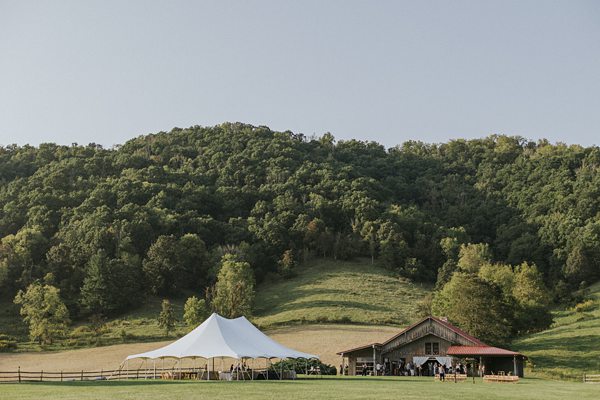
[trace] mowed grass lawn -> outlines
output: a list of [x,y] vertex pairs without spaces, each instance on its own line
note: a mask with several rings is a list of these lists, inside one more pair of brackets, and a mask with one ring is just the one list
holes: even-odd
[[357,323],[361,324],[405,326],[414,322],[418,303],[432,288],[410,282],[379,266],[370,264],[370,260],[360,259],[355,261],[314,260],[297,267],[297,275],[290,279],[267,283],[259,286],[256,296],[253,321],[263,328],[281,325],[304,323]]
[[[590,310],[583,312],[576,312],[572,310],[558,311],[554,313],[555,320],[553,326],[548,330],[520,339],[513,344],[512,348],[520,351],[529,357],[530,365],[534,364],[532,370],[525,372],[554,379],[572,379],[581,380],[583,374],[600,374],[600,282],[590,287],[590,296],[593,300],[593,306]],[[597,398],[600,399],[600,386],[599,384]]]
[[277,399],[312,399],[316,400],[331,399],[349,400],[360,399],[397,399],[408,400],[441,399],[448,400],[459,399],[496,400],[505,399],[556,400],[578,399],[576,400],[598,399],[600,394],[600,386],[573,382],[560,382],[528,378],[516,384],[483,383],[479,380],[474,383],[445,383],[435,382],[430,378],[346,377],[342,378],[323,378],[301,379],[294,381],[217,382],[152,382],[148,381],[114,382],[89,382],[6,384],[0,385],[0,398],[5,399],[37,400],[42,398],[47,400],[60,399],[149,399],[156,400],[167,399],[171,400],[216,399],[254,400]]

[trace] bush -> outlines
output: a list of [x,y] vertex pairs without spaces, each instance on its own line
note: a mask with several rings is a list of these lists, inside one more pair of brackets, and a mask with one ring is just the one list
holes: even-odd
[[309,360],[299,359],[287,359],[273,364],[270,369],[279,372],[283,366],[283,370],[294,370],[298,374],[305,374],[307,369],[310,369],[312,367],[320,369],[322,375],[337,375],[337,370],[334,366],[322,363],[320,360],[313,359]]
[[591,311],[595,309],[596,305],[593,300],[589,299],[579,303],[574,306],[573,311],[580,313]]
[[81,338],[88,338],[92,336],[93,334],[92,330],[87,326],[86,325],[82,325],[72,330],[69,336],[74,339]]
[[17,348],[17,343],[15,338],[11,336],[4,334],[0,334],[0,352],[9,351],[13,350]]

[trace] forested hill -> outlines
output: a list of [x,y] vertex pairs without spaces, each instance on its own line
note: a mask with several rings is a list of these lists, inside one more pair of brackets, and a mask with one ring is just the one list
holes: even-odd
[[[97,307],[115,313],[137,303],[145,293],[172,294],[185,289],[201,290],[212,283],[220,255],[233,251],[250,263],[259,282],[268,272],[276,272],[283,253],[300,261],[308,257],[347,259],[364,255],[412,280],[433,282],[452,273],[461,243],[487,243],[494,260],[516,265],[524,261],[535,263],[558,299],[583,282],[600,278],[600,148],[527,141],[519,137],[493,136],[476,140],[457,140],[437,145],[411,141],[387,150],[376,142],[336,141],[329,133],[315,140],[289,132],[275,132],[265,127],[226,123],[215,127],[194,127],[138,137],[112,150],[96,145],[71,145],[9,146],[0,148],[0,294],[11,299],[18,290],[51,272],[50,278],[75,315]],[[94,280],[104,284],[103,299],[92,299],[90,292]]]

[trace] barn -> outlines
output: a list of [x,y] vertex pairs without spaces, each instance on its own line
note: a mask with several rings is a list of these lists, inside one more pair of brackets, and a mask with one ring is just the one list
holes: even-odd
[[349,375],[374,374],[378,363],[381,367],[381,371],[387,375],[399,375],[408,373],[412,370],[414,374],[433,375],[434,364],[443,364],[447,367],[461,365],[466,371],[469,376],[480,376],[484,374],[505,374],[523,377],[523,368],[525,356],[520,353],[488,345],[448,322],[446,318],[440,318],[429,316],[403,330],[383,343],[372,343],[359,347],[338,352],[342,359],[343,370]]

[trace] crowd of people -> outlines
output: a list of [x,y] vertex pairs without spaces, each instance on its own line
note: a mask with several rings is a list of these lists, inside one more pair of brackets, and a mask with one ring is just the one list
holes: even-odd
[[[420,365],[416,365],[410,362],[404,363],[400,361],[398,364],[389,362],[377,363],[373,366],[369,366],[368,364],[363,362],[358,371],[363,376],[371,375],[378,376],[432,376],[439,375],[441,380],[444,380],[447,374],[466,374],[468,369],[467,365],[460,363],[453,366],[446,366],[436,361],[427,363]],[[348,375],[348,365],[344,366],[340,365],[340,373]]]

